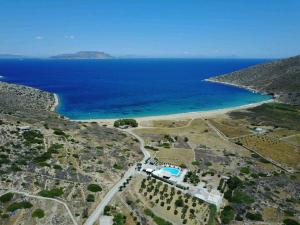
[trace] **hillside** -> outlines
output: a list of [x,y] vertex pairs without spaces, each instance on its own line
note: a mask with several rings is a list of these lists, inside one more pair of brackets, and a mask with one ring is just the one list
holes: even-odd
[[53,56],[49,58],[56,59],[106,59],[113,58],[112,56],[104,52],[94,51],[79,51],[81,52],[66,54],[61,54],[54,56]]
[[207,79],[209,81],[213,82],[224,83],[236,86],[242,87],[262,93],[266,93],[274,96],[274,98],[280,102],[286,103],[294,105],[300,105],[300,56],[296,56],[290,58],[279,60],[257,65],[251,67],[227,74]]
[[[0,197],[5,193],[10,192],[7,200],[0,199],[0,225],[18,224],[22,225],[45,224],[72,224],[72,217],[78,224],[82,224],[105,195],[128,168],[132,164],[138,161],[143,157],[140,151],[138,142],[132,137],[115,129],[107,128],[96,123],[71,121],[50,110],[55,103],[53,94],[36,89],[24,86],[0,82],[0,177],[1,181],[0,188]],[[32,219],[32,215],[36,209],[42,210],[45,216],[37,221]],[[24,207],[19,203],[26,202],[26,210],[16,210],[20,207]],[[46,199],[40,199],[41,196],[60,199],[56,201]],[[67,209],[61,202],[65,202],[70,211],[72,216],[68,215]]]

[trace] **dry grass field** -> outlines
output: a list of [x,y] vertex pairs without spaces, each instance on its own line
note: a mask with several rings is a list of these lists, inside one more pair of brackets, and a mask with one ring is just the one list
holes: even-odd
[[219,130],[226,136],[229,138],[233,138],[245,135],[247,135],[251,134],[251,132],[249,128],[247,127],[248,123],[246,120],[233,120],[224,116],[225,117],[221,117],[220,115],[220,117],[212,119],[209,119],[209,122]]
[[173,128],[182,127],[188,125],[188,123],[192,120],[190,119],[184,119],[180,120],[163,120],[145,121],[141,122],[141,126],[145,127],[149,127],[166,128]]
[[300,132],[298,131],[288,129],[284,128],[279,128],[275,129],[271,132],[268,134],[274,137],[280,138],[284,138],[292,135],[300,134]]
[[191,162],[195,160],[194,151],[191,149],[187,149],[173,148],[171,149],[161,148],[161,150],[156,153],[155,156],[158,160],[159,162],[164,163],[168,163],[179,166],[181,164],[190,165],[191,167]]
[[292,167],[296,169],[300,169],[299,161],[300,163],[300,158],[299,149],[298,149],[291,145],[281,140],[272,138],[267,135],[249,135],[251,136],[240,137],[242,138],[237,138],[234,140],[241,143],[246,147],[257,151],[261,154],[267,158],[269,158],[281,164]]
[[300,147],[300,134],[296,135],[295,135],[280,139],[291,144],[295,146]]

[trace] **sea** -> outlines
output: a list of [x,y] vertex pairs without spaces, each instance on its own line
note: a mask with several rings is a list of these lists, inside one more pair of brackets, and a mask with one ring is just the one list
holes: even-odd
[[269,61],[269,59],[118,59],[96,60],[63,60],[41,59],[0,59],[0,81],[25,85],[56,93],[59,97],[59,104],[56,111],[71,119],[88,119],[127,118],[162,115],[220,109],[254,103],[270,99],[270,96],[253,93],[244,89],[216,83],[206,82],[204,79],[245,68],[253,65]]

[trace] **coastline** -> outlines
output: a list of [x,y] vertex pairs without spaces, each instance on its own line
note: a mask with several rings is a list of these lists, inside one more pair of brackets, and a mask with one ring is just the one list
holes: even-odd
[[[246,109],[258,106],[267,103],[275,102],[273,101],[275,100],[271,99],[255,103],[248,104],[239,106],[220,109],[204,111],[201,111],[182,113],[165,115],[153,116],[140,117],[132,118],[138,121],[139,123],[144,122],[156,120],[173,120],[190,119],[194,119],[203,117],[207,118],[226,113],[237,110]],[[115,118],[113,119],[92,119],[74,120],[72,121],[85,122],[96,122],[101,124],[112,125],[113,125],[114,121],[120,118]]]
[[207,82],[217,83],[230,86],[236,87],[240,88],[245,89],[254,93],[262,94],[266,95],[270,95],[268,93],[262,92],[258,90],[252,88],[248,86],[236,84],[222,81],[215,80],[212,78],[208,78],[203,80]]
[[54,98],[54,102],[52,106],[50,107],[50,111],[54,112],[57,107],[59,104],[59,99],[57,94],[55,93],[53,93]]

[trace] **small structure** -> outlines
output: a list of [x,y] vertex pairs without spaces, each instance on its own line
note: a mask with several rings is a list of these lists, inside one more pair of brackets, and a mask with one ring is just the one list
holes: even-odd
[[146,168],[145,171],[147,174],[152,174],[154,170],[153,168]]
[[220,191],[214,189],[210,190],[210,191],[203,187],[197,187],[195,191],[194,196],[207,202],[212,204],[216,205],[217,209],[218,207],[219,209],[222,202],[223,198],[223,194],[219,192]]
[[255,129],[254,127],[254,132],[260,134],[262,134],[266,132],[266,130],[262,128],[258,127],[256,127]]
[[113,225],[113,217],[111,216],[101,216],[99,219],[99,224],[102,225]]
[[22,135],[22,133],[30,130],[32,128],[29,126],[21,126],[17,128],[19,130],[19,134],[20,132]]

